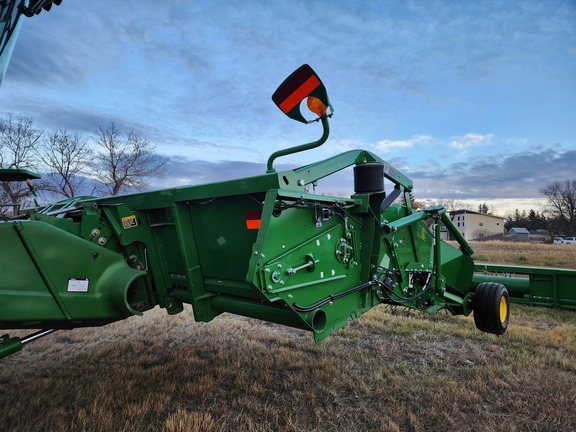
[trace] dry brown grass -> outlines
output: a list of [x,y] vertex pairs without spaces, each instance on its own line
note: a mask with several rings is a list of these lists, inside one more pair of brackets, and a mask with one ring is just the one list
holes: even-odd
[[547,267],[576,268],[576,245],[565,244],[561,245],[534,243],[511,242],[495,241],[490,241],[486,242],[470,242],[475,252],[474,257],[475,261],[504,264],[514,264]]
[[510,329],[502,338],[477,332],[471,317],[454,317],[442,313],[432,316],[380,306],[318,346],[306,332],[225,314],[208,324],[194,323],[190,309],[179,315],[169,317],[161,310],[150,311],[144,318],[135,317],[103,328],[59,332],[27,347],[24,351],[0,361],[0,430],[9,431],[237,431],[576,431],[576,415],[573,410],[576,394],[576,313],[514,305]]

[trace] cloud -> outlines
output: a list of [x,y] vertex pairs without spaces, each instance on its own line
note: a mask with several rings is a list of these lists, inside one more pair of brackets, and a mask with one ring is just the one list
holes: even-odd
[[349,139],[340,139],[338,140],[334,140],[330,142],[330,146],[339,152],[343,152],[356,149],[365,147],[365,143],[359,140]]
[[469,148],[487,146],[492,145],[493,134],[489,134],[484,135],[480,134],[470,133],[463,136],[455,136],[450,138],[450,147],[455,148],[459,150],[465,150]]
[[375,147],[376,150],[387,151],[399,148],[410,148],[419,145],[423,145],[428,144],[434,141],[433,137],[425,135],[417,135],[405,140],[384,140],[378,141]]
[[441,197],[461,199],[473,198],[484,199],[509,198],[541,198],[538,189],[556,180],[571,179],[576,175],[574,169],[573,162],[576,158],[576,150],[556,150],[548,148],[502,155],[480,157],[475,156],[459,163],[454,163],[441,170],[432,170],[420,169],[404,173],[414,180],[415,187],[414,192],[417,198],[434,198]]

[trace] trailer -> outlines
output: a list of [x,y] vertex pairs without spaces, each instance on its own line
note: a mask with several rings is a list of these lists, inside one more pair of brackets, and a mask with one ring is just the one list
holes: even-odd
[[[379,304],[400,305],[430,313],[446,310],[455,315],[474,315],[475,325],[482,331],[502,336],[507,330],[510,314],[508,285],[515,296],[527,286],[496,275],[478,275],[479,270],[495,273],[498,269],[473,263],[473,250],[449,219],[444,208],[435,206],[418,211],[411,206],[412,181],[389,163],[369,151],[358,149],[290,170],[277,171],[274,164],[277,158],[319,147],[329,139],[329,121],[334,112],[323,82],[307,63],[292,73],[276,90],[271,99],[285,115],[297,121],[323,127],[319,140],[275,152],[268,159],[266,173],[229,181],[111,197],[76,197],[18,212],[0,222],[0,330],[35,329],[28,337],[10,337],[7,333],[0,338],[0,358],[17,352],[26,344],[59,330],[106,325],[159,307],[174,315],[190,304],[196,321],[207,322],[226,312],[307,330],[318,343]],[[52,1],[32,1],[18,9],[9,1],[2,5],[2,66],[6,67],[20,13],[32,15],[51,6]],[[328,196],[310,192],[320,181],[353,166],[353,194],[346,197]],[[0,172],[0,181],[31,180],[33,172]],[[459,243],[456,248],[439,238],[443,224]],[[528,285],[528,293],[537,292],[547,284],[535,277]],[[562,302],[568,289],[562,284],[553,300]],[[301,112],[306,106],[313,116],[310,120]]]

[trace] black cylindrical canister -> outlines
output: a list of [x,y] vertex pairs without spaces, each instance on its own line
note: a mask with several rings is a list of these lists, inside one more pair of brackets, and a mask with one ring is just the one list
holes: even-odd
[[383,164],[374,162],[375,163],[367,163],[356,165],[354,168],[354,189],[356,193],[369,193],[380,192],[384,190]]

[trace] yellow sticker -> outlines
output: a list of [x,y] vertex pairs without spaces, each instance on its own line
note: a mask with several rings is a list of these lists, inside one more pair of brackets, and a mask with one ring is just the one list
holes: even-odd
[[122,218],[122,224],[124,229],[127,229],[135,227],[138,225],[137,220],[135,215],[133,215],[126,217]]
[[421,239],[425,241],[427,237],[427,230],[421,226],[419,224],[419,235]]

